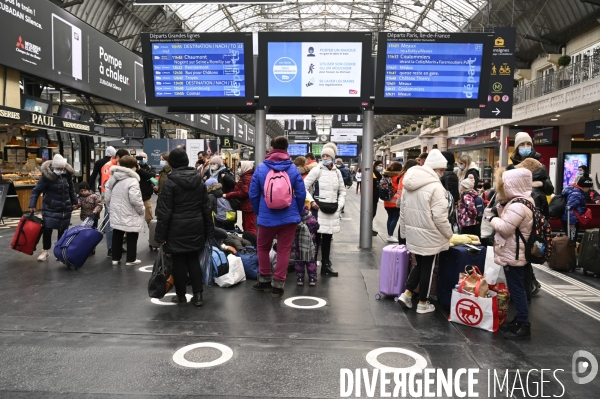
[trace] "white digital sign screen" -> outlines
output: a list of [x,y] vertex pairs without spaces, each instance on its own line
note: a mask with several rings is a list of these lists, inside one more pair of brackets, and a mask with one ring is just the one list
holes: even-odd
[[357,98],[361,96],[362,42],[268,42],[268,96],[273,97],[326,97]]

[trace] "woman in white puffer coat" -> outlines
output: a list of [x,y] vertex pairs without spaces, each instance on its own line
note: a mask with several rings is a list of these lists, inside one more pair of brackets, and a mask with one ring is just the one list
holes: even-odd
[[139,184],[140,178],[136,172],[137,160],[131,156],[124,156],[119,159],[119,165],[111,167],[110,171],[112,175],[107,183],[104,195],[106,204],[110,212],[110,223],[113,230],[112,265],[119,265],[122,254],[122,243],[125,232],[127,234],[127,255],[126,266],[141,264],[140,260],[136,259],[137,251],[137,242],[139,234],[145,230],[145,209]]
[[446,196],[446,190],[440,180],[447,166],[447,160],[438,149],[434,149],[428,155],[423,166],[415,166],[407,171],[404,178],[400,215],[400,222],[401,236],[406,238],[406,248],[416,256],[417,264],[410,273],[406,285],[406,291],[400,295],[400,302],[408,308],[412,308],[412,293],[419,285],[419,303],[417,307],[417,313],[422,314],[435,311],[435,306],[427,301],[430,293],[433,270],[437,256],[440,252],[448,250],[451,237],[453,233],[448,217],[448,202]]
[[304,181],[307,192],[307,198],[313,210],[318,210],[318,221],[320,227],[316,238],[321,241],[321,256],[322,260],[321,275],[338,276],[338,272],[334,272],[329,258],[330,254],[332,235],[340,232],[340,212],[345,205],[346,191],[343,178],[340,172],[333,162],[337,154],[337,147],[332,143],[326,143],[321,152],[321,156],[322,160],[318,167],[313,168],[308,174]]

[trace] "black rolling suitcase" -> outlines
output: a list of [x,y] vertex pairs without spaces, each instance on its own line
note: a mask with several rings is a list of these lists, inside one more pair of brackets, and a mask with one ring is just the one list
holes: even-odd
[[597,275],[600,274],[600,253],[598,250],[600,235],[600,229],[591,229],[586,231],[580,244],[579,251],[578,266],[582,268],[584,275],[589,273]]

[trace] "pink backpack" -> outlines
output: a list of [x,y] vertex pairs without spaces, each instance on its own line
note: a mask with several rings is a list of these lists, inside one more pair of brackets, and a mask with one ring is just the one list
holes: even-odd
[[271,169],[266,176],[264,188],[264,196],[266,204],[269,209],[284,209],[292,205],[293,192],[290,180],[288,174],[284,171],[278,171]]

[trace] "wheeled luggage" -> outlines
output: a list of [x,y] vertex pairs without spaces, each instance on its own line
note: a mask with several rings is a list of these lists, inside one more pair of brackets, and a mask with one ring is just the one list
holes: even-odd
[[559,271],[571,271],[575,269],[577,260],[576,253],[576,246],[574,242],[572,242],[568,236],[570,228],[570,212],[567,212],[567,230],[566,235],[559,234],[552,239],[553,246],[551,254],[547,261],[550,268]]
[[150,221],[149,226],[149,247],[151,251],[158,249],[161,246],[154,240],[156,229],[157,221],[158,220],[154,219]]
[[102,233],[92,227],[93,219],[89,218],[81,225],[68,229],[58,241],[54,244],[54,254],[56,258],[68,267],[72,267],[76,269],[82,267],[88,257],[96,247],[103,237]]
[[459,274],[464,271],[467,265],[477,266],[482,273],[484,273],[486,254],[486,247],[482,246],[466,245],[461,245],[452,247],[440,254],[437,287],[437,298],[440,303],[446,306],[451,306],[452,291],[458,283],[459,279]]
[[410,266],[410,254],[404,245],[389,245],[383,248],[380,268],[379,291],[376,295],[376,299],[380,300],[382,295],[393,295],[396,302],[400,294],[404,292]]
[[600,236],[600,229],[591,229],[586,231],[579,247],[579,251],[578,266],[582,268],[585,276],[587,273],[596,274],[600,274],[600,252],[598,252],[598,247]]
[[22,216],[19,222],[11,243],[10,248],[29,255],[33,255],[34,252],[43,232],[43,227],[42,220],[31,213],[31,214]]

